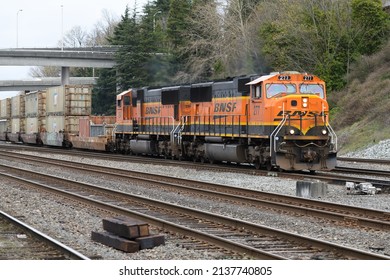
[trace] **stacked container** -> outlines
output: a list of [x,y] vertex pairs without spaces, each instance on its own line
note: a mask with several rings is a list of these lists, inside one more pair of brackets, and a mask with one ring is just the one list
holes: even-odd
[[25,133],[22,134],[21,137],[24,143],[37,144],[41,145],[42,141],[40,138],[40,132],[44,132],[45,130],[46,116],[45,112],[46,106],[46,91],[37,91],[31,92],[26,94],[25,99],[25,117],[26,122],[25,129]]
[[92,86],[76,85],[64,85],[66,86],[53,87],[48,89],[46,95],[46,130],[40,134],[42,140],[45,145],[70,147],[73,145],[69,139],[69,136],[73,134],[75,135],[79,133],[79,118],[82,116],[89,116],[91,113]]
[[11,121],[10,123],[11,115],[11,100],[12,99],[8,98],[6,99],[0,100],[0,140],[4,141],[8,140],[7,137],[7,132],[8,134],[11,130]]
[[11,133],[7,133],[8,140],[12,142],[21,142],[22,140],[20,135],[25,133],[25,93],[21,93],[11,98]]

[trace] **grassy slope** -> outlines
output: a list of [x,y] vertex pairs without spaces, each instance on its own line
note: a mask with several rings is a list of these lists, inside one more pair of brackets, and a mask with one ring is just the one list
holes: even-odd
[[338,136],[340,154],[364,148],[375,144],[381,140],[390,139],[390,40],[387,45],[378,53],[369,57],[363,57],[353,68],[348,78],[348,86],[343,91],[330,93],[329,102],[337,105],[332,109],[331,122]]

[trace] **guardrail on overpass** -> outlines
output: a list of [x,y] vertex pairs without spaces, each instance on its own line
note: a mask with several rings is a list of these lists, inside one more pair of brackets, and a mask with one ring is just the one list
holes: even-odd
[[108,68],[115,66],[115,52],[118,48],[88,48],[62,49],[30,49],[22,48],[24,49],[17,48],[19,49],[0,49],[0,65],[7,66],[48,66],[71,67],[85,67]]
[[[62,83],[61,78],[39,78],[31,80],[6,80],[0,81],[0,91],[19,91],[30,90],[30,91],[46,89],[50,87],[60,86]],[[91,77],[69,77],[69,84],[76,85],[92,85],[96,84],[97,78]],[[1,92],[0,95],[1,98]]]

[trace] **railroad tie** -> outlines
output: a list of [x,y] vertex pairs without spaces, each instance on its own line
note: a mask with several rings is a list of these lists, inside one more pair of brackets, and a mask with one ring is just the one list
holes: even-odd
[[143,249],[151,249],[157,246],[164,245],[165,243],[165,235],[151,235],[149,231],[149,225],[145,222],[137,219],[121,216],[103,219],[103,229],[106,232],[92,232],[91,237],[92,240],[125,252],[133,253]]

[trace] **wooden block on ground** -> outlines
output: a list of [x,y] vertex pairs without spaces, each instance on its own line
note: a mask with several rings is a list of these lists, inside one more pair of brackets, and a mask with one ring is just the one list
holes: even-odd
[[92,240],[103,244],[114,248],[125,252],[133,253],[139,251],[140,246],[137,242],[133,241],[123,238],[120,237],[107,232],[94,232],[94,230],[91,234],[91,238]]
[[[149,226],[146,222],[136,219],[128,217],[120,216],[109,219],[103,219],[103,228],[106,230],[121,236],[131,239],[139,237],[148,236],[149,234]],[[105,226],[105,220],[110,221],[111,221],[111,226],[108,228],[104,228]],[[136,227],[138,230],[138,237],[132,234],[136,234],[136,230],[134,228]]]
[[164,245],[165,243],[165,236],[163,235],[148,235],[150,236],[136,238],[135,240],[139,245],[141,250],[144,249],[150,249],[160,245]]
[[134,224],[130,224],[125,221],[114,218],[111,218],[107,219],[103,219],[103,229],[116,235],[130,239],[134,239],[141,236],[140,235],[140,234],[138,225]]

